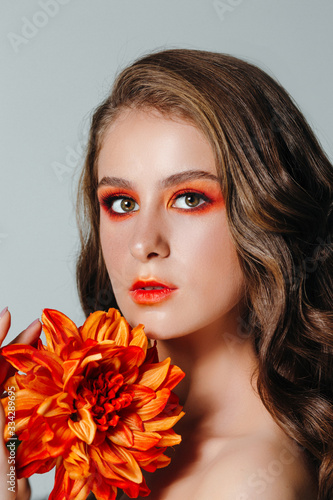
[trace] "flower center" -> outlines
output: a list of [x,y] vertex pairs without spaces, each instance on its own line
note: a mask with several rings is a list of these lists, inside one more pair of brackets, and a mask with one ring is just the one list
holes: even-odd
[[[81,386],[76,403],[76,409],[85,408],[90,407],[90,411],[99,431],[106,431],[110,426],[114,427],[117,425],[119,418],[118,412],[132,403],[133,396],[125,391],[124,383],[124,379],[122,375],[113,371],[105,373],[100,373],[98,377],[93,379],[84,380]],[[74,420],[74,414],[71,419]]]

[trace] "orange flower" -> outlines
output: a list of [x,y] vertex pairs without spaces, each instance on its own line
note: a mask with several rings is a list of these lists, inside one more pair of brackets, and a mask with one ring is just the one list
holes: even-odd
[[[117,310],[111,308],[107,313],[99,311],[91,314],[80,329],[67,317],[58,311],[45,309],[42,318],[47,347],[39,341],[37,348],[27,345],[14,344],[3,348],[0,353],[17,369],[26,374],[17,373],[7,381],[6,385],[15,387],[16,399],[15,431],[21,443],[17,449],[16,462],[18,477],[28,477],[32,474],[46,472],[56,466],[55,485],[49,499],[84,500],[91,490],[99,500],[116,499],[117,488],[121,488],[130,497],[146,496],[150,493],[142,474],[142,469],[151,472],[168,464],[171,460],[164,454],[166,447],[178,444],[182,438],[172,430],[172,426],[183,416],[177,397],[171,391],[184,375],[179,368],[170,364],[170,358],[158,363],[156,347],[147,349],[148,343],[141,324],[132,330]],[[13,433],[13,427],[9,425],[5,430],[5,438],[9,439]],[[8,397],[1,401],[8,415]]]

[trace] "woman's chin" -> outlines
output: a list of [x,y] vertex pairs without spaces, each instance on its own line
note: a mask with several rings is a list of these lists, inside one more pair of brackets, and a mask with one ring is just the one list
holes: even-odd
[[191,332],[186,329],[182,330],[178,328],[168,326],[158,325],[154,326],[147,324],[144,329],[146,335],[148,339],[155,340],[160,340],[160,341],[180,338],[190,334]]
[[135,311],[123,308],[122,313],[132,328],[133,328],[140,324],[144,326],[144,330],[147,337],[153,340],[164,339],[176,336],[177,338],[179,328],[174,324],[170,324],[170,316],[167,316],[164,312],[155,310],[151,311],[144,310],[142,311]]
[[155,340],[166,340],[172,338],[176,338],[185,334],[178,330],[180,329],[174,327],[174,325],[169,325],[159,321],[154,321],[148,320],[144,321],[142,317],[141,319],[134,321],[129,321],[132,328],[140,324],[144,325],[144,331],[148,339]]

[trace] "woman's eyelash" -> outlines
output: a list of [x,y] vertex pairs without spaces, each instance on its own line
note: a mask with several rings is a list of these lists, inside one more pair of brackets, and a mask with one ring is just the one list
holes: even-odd
[[[132,196],[117,194],[106,195],[108,194],[100,197],[100,204],[106,211],[115,216],[121,216],[130,214],[139,210],[139,205]],[[191,211],[203,209],[213,201],[210,198],[201,192],[193,191],[188,190],[176,193],[172,198],[169,207],[177,208],[177,209],[185,211]]]
[[178,208],[186,210],[198,208],[205,205],[211,201],[207,196],[200,192],[192,191],[186,191],[181,193],[177,193],[174,197],[172,204],[172,206]]
[[101,198],[100,202],[102,207],[108,211],[112,213],[118,214],[120,215],[129,213],[137,210],[138,205],[134,199],[129,196],[123,195],[108,195]]

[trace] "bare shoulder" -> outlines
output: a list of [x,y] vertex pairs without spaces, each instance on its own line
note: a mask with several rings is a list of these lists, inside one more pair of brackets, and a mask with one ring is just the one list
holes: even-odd
[[311,500],[315,500],[317,496],[316,484],[305,454],[303,450],[287,438],[279,442],[262,439],[258,440],[248,439],[235,441],[228,450],[215,459],[203,477],[198,496],[198,500],[202,498],[212,500],[260,500]]

